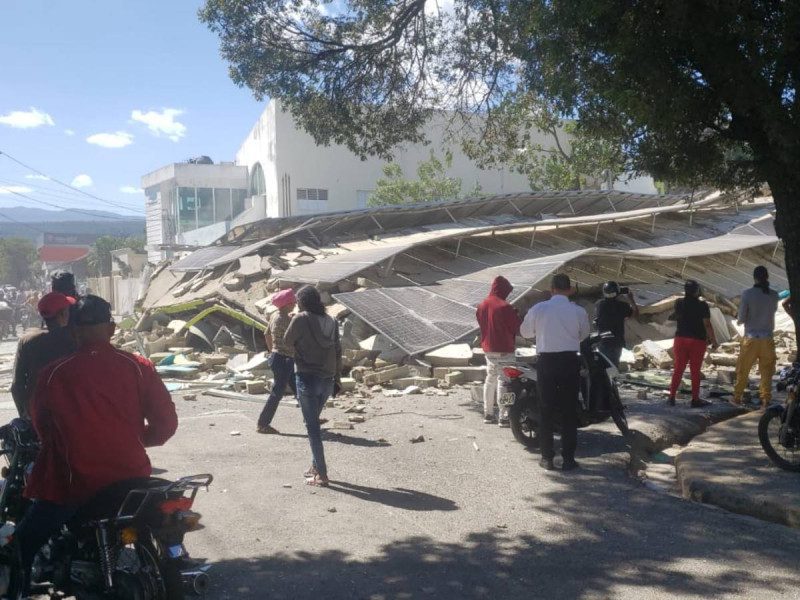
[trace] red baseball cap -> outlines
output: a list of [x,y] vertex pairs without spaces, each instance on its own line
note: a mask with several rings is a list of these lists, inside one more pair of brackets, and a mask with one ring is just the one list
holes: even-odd
[[39,301],[37,306],[39,314],[45,319],[53,318],[61,311],[76,303],[75,299],[58,292],[52,292],[43,296]]

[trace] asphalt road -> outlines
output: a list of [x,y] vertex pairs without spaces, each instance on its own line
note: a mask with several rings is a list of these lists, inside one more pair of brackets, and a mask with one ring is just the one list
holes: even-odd
[[[186,538],[191,554],[213,563],[210,598],[355,599],[381,600],[423,598],[621,598],[800,598],[800,536],[799,532],[653,492],[626,476],[622,464],[626,445],[610,426],[580,432],[578,455],[582,468],[573,473],[545,472],[538,467],[538,455],[530,454],[514,441],[509,430],[485,425],[464,390],[454,395],[368,399],[367,420],[350,431],[330,431],[324,439],[333,487],[319,490],[305,485],[302,474],[311,459],[299,409],[282,404],[274,424],[283,435],[267,436],[254,433],[260,404],[198,395],[196,402],[174,396],[180,417],[179,433],[164,447],[152,451],[153,464],[168,477],[211,471],[216,478],[208,493],[201,492],[194,507],[204,514],[205,529]],[[0,419],[9,419],[14,411],[6,394],[0,403]],[[339,409],[326,409],[325,416],[338,420],[346,418]],[[425,442],[408,441],[423,434]]]

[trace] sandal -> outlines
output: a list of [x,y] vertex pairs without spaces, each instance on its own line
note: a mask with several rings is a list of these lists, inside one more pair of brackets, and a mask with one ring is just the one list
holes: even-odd
[[310,468],[303,473],[304,478],[309,479],[311,479],[318,475],[318,472],[315,466],[312,465]]
[[323,478],[318,474],[312,478],[307,480],[306,483],[308,485],[318,487],[329,487],[329,481],[327,478]]

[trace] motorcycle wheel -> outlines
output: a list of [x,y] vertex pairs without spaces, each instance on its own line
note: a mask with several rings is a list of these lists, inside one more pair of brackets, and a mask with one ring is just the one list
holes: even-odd
[[767,409],[759,421],[758,430],[759,438],[762,448],[773,463],[782,469],[794,472],[800,472],[800,440],[796,435],[794,439],[795,448],[788,448],[780,442],[785,426],[784,420],[785,408],[781,406],[772,406]]
[[516,440],[528,448],[534,448],[539,446],[538,433],[538,412],[534,404],[531,399],[526,397],[518,400],[510,407],[508,413],[511,430]]
[[617,386],[612,384],[610,388],[610,395],[609,399],[610,403],[610,411],[613,420],[624,437],[628,436],[630,431],[627,420]]
[[152,542],[140,540],[131,546],[123,548],[118,559],[114,582],[115,589],[112,597],[116,600],[182,600],[183,596],[168,595],[162,564],[158,557],[158,553]]

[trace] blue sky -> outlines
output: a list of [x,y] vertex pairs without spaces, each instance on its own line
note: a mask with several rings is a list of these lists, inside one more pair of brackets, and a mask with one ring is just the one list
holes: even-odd
[[[170,0],[106,1],[1,0],[0,11],[0,150],[51,176],[76,185],[103,199],[143,212],[144,197],[138,189],[141,175],[167,164],[205,153],[217,161],[231,159],[264,107],[245,89],[240,89],[228,78],[228,67],[219,55],[217,37],[196,19],[201,0]],[[32,179],[32,174],[0,155],[0,206],[42,206],[8,193],[9,188],[44,201],[66,206],[124,212],[118,208],[81,195],[41,179]]]

